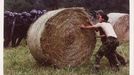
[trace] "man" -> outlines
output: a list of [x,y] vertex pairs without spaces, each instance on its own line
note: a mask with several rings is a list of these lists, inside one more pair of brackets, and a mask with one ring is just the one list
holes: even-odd
[[98,23],[95,25],[90,25],[86,26],[82,24],[81,27],[81,28],[86,29],[93,29],[102,28],[103,32],[104,35],[99,36],[102,37],[106,37],[101,46],[96,54],[95,63],[94,67],[95,67],[96,70],[99,70],[100,66],[100,61],[104,55],[105,56],[106,56],[110,63],[110,65],[113,69],[118,70],[119,70],[119,66],[120,62],[122,65],[122,61],[125,65],[125,59],[121,56],[119,56],[123,59],[119,60],[121,59],[117,58],[117,55],[119,55],[116,51],[117,46],[119,46],[119,43],[117,39],[117,36],[111,24],[107,22],[108,20],[108,18],[106,14],[103,13],[98,15],[98,19],[100,23]]
[[[115,50],[114,53],[116,57],[117,58],[119,63],[121,64],[119,65],[125,66],[126,64],[124,57],[122,57],[119,53],[118,54]],[[101,36],[101,39],[102,43],[106,42],[106,36],[103,35],[106,35],[102,28],[100,28],[102,27],[98,28],[98,30]],[[106,14],[102,11],[104,10],[99,10],[97,11],[96,12],[97,16],[96,16],[99,20],[99,16],[104,15],[102,14]],[[112,66],[112,62],[109,58],[109,56],[106,56],[106,58],[108,58],[111,66]]]

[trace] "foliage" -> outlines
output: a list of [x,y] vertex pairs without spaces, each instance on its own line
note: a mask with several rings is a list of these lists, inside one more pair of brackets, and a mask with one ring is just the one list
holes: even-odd
[[16,11],[18,12],[23,11],[30,11],[32,9],[45,9],[50,10],[66,7],[85,7],[87,9],[96,10],[101,9],[106,11],[107,12],[127,12],[128,14],[129,10],[129,0],[4,0],[5,2],[5,10]]

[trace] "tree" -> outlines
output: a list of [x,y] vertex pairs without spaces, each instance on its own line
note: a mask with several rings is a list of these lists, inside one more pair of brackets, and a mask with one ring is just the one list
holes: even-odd
[[92,10],[96,10],[101,9],[107,12],[125,12],[129,13],[129,0],[5,0],[5,10],[15,11],[18,12],[25,11],[29,11],[33,9],[43,9],[52,10],[65,7],[83,7],[89,10],[92,9]]

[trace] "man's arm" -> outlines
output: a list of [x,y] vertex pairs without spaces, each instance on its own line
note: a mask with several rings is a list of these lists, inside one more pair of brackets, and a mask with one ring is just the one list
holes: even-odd
[[94,25],[90,26],[91,25],[86,26],[83,24],[79,27],[87,29],[91,29],[96,28]]

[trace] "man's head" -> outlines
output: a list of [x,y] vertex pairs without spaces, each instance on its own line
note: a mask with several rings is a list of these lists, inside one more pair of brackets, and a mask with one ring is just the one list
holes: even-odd
[[99,22],[107,22],[108,21],[108,17],[104,12],[103,10],[100,10],[96,11],[97,18],[99,19]]
[[99,21],[102,22],[107,22],[108,20],[108,16],[105,14],[101,14],[99,17]]

